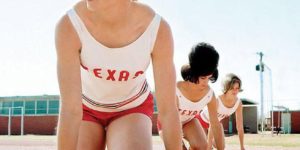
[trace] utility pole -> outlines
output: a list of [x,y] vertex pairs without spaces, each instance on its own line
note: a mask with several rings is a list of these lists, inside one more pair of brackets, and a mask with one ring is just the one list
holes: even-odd
[[271,110],[271,135],[273,136],[274,126],[274,122],[273,119],[274,121],[274,116],[273,112],[274,114],[273,107],[273,84],[272,75],[272,71],[270,67],[265,64],[264,63],[264,68],[268,69],[269,73],[270,87],[270,94]]
[[260,71],[260,86],[261,96],[260,94],[261,100],[261,116],[260,114],[261,118],[261,132],[263,132],[264,126],[264,111],[263,106],[264,108],[263,97],[263,77],[264,65],[262,60],[263,56],[263,53],[261,52],[256,53],[258,54],[260,58],[259,65],[256,66],[256,70],[259,71]]

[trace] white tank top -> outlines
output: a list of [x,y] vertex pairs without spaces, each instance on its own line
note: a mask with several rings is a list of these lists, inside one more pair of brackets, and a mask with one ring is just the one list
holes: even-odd
[[209,89],[209,90],[205,96],[197,102],[193,102],[188,99],[185,97],[183,95],[179,89],[177,88],[176,87],[176,92],[179,102],[179,110],[180,120],[182,124],[183,124],[189,121],[195,117],[195,115],[199,115],[200,111],[210,102],[212,98],[214,93],[212,89]]
[[161,17],[156,14],[142,35],[132,43],[126,46],[118,48],[109,48],[95,40],[93,36],[90,34],[85,25],[74,9],[72,9],[67,12],[68,16],[80,39],[82,46],[80,57],[81,61],[81,71],[82,93],[83,103],[90,108],[95,110],[107,112],[116,112],[129,109],[137,106],[143,103],[149,94],[150,92],[150,88],[147,83],[145,72],[149,65],[151,59],[151,55],[156,39],[157,34],[160,24]]
[[[218,111],[217,109],[218,116],[218,120],[220,121],[226,117],[228,117],[235,112],[239,105],[241,101],[239,100],[241,99],[237,99],[233,107],[229,108],[225,106],[222,102],[220,97],[217,98],[218,104]],[[201,118],[207,123],[209,123],[209,116],[208,109],[206,106],[200,114]]]

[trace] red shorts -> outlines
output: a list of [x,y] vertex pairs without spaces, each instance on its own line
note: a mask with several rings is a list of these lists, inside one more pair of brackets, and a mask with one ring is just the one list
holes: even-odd
[[196,115],[195,118],[197,118],[202,126],[204,128],[208,129],[209,127],[209,123],[205,122],[200,115]]
[[94,110],[90,108],[89,108],[83,104],[83,116],[82,120],[95,122],[101,124],[104,128],[108,126],[112,121],[126,115],[134,113],[139,113],[144,114],[150,118],[151,120],[153,113],[154,109],[153,108],[154,104],[153,103],[153,95],[150,93],[145,101],[140,105],[136,107],[118,112],[102,112]]

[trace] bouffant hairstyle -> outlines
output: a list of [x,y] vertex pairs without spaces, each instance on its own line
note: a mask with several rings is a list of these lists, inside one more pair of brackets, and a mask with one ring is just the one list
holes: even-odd
[[212,74],[212,76],[210,79],[213,83],[217,81],[218,77],[218,71],[217,66],[218,68],[219,55],[218,53],[213,46],[207,43],[202,42],[193,46],[190,53],[189,54],[189,64],[183,65],[181,69],[181,74],[183,78],[185,81],[189,81],[193,83],[198,83],[199,81],[199,77],[204,76],[206,76]]

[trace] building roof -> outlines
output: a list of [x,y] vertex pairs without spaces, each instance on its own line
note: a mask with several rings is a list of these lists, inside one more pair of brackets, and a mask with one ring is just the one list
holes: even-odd
[[254,100],[252,100],[245,98],[241,98],[242,104],[245,105],[256,105],[259,103],[252,101]]
[[60,100],[59,95],[40,95],[36,96],[16,96],[4,97],[0,97],[0,102],[3,101],[25,101],[40,100],[59,100],[59,98]]

